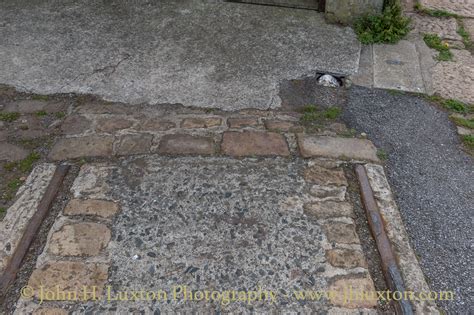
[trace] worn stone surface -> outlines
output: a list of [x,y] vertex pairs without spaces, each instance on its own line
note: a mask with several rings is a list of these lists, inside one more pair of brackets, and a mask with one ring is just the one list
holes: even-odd
[[[339,306],[347,308],[374,308],[377,304],[377,296],[373,282],[371,278],[367,276],[363,277],[353,277],[341,278],[336,280],[331,284],[330,289],[336,293],[331,300],[331,303],[336,306]],[[346,301],[345,299],[351,287],[354,295],[358,292],[367,292],[367,296],[372,296],[372,299],[363,297],[357,298],[355,295],[354,300],[350,300]]]
[[110,193],[110,187],[108,184],[107,180],[111,173],[114,168],[109,166],[99,164],[95,165],[86,164],[81,167],[80,171],[75,180],[71,188],[72,193],[74,198],[81,199],[89,199],[110,200],[109,191]]
[[469,33],[471,41],[474,41],[474,19],[463,19],[462,22],[466,31]]
[[326,257],[328,261],[332,266],[340,268],[354,268],[358,267],[367,268],[367,262],[364,256],[363,252],[357,250],[347,249],[331,249],[326,252]]
[[359,242],[358,236],[357,236],[354,225],[340,222],[330,222],[323,225],[326,232],[327,237],[330,242],[346,244],[358,244]]
[[470,0],[420,0],[420,3],[425,7],[431,9],[448,11],[449,12],[457,14],[461,16],[474,18],[474,3]]
[[[253,108],[267,109],[279,106],[278,85],[282,80],[313,75],[316,71],[347,75],[357,70],[360,45],[352,29],[326,23],[323,14],[310,10],[294,10],[286,8],[263,6],[253,6],[217,1],[181,1],[178,6],[175,1],[141,2],[124,2],[114,0],[112,4],[100,2],[80,2],[69,0],[58,3],[43,2],[37,7],[13,0],[5,0],[0,3],[0,21],[9,21],[0,28],[1,47],[0,64],[4,65],[0,73],[0,83],[8,84],[40,94],[69,93],[94,94],[109,100],[135,104],[147,103],[154,104],[171,103],[192,106],[232,109]],[[50,32],[57,29],[68,30],[68,32]],[[120,8],[124,14],[117,14],[116,8]],[[72,40],[69,34],[77,34]],[[74,6],[74,14],[69,10]]]
[[443,39],[448,39],[453,40],[462,41],[462,37],[457,33],[458,26],[457,22],[455,18],[442,18],[432,17],[427,15],[413,14],[408,15],[411,19],[411,25],[413,28],[412,32],[423,34],[436,34]]
[[63,256],[94,256],[99,254],[107,245],[111,237],[111,233],[108,227],[102,224],[89,222],[85,223],[81,223],[65,225],[59,230],[53,233],[49,242],[48,251],[54,255]]
[[153,136],[146,134],[134,134],[132,135],[125,135],[121,136],[119,140],[116,144],[116,155],[130,155],[150,153],[150,149],[153,141]]
[[309,216],[314,217],[318,219],[324,219],[342,217],[353,217],[355,216],[352,205],[347,202],[323,201],[325,202],[315,202],[308,204],[304,205],[304,213]]
[[8,143],[6,142],[0,142],[0,161],[18,161],[23,159],[26,158],[29,152],[25,149],[17,145]]
[[367,87],[371,88],[374,84],[374,76],[373,53],[373,45],[364,45],[361,50],[360,60],[359,65],[358,71],[353,75],[350,78],[353,84]]
[[239,157],[246,156],[289,156],[290,154],[287,142],[284,137],[280,134],[272,132],[263,132],[245,131],[243,132],[225,132],[223,136],[222,147],[222,152],[227,155]]
[[474,135],[474,130],[472,129],[465,128],[463,127],[457,126],[457,131],[459,135]]
[[295,123],[291,121],[277,120],[266,120],[264,121],[265,127],[269,130],[278,131],[282,131],[286,132],[291,130],[295,125]]
[[91,121],[85,117],[81,115],[71,115],[66,118],[61,126],[61,131],[62,129],[63,134],[70,135],[77,134],[81,134],[90,129],[91,127]]
[[406,40],[402,40],[396,44],[382,44],[373,46],[374,78],[374,87],[378,88],[400,90],[420,93],[425,92],[425,88],[421,71],[417,49],[415,44]]
[[372,142],[364,139],[348,138],[341,138],[322,136],[310,136],[299,134],[298,137],[298,142],[301,154],[304,157],[314,157],[321,156],[334,158],[362,160],[375,161],[379,161],[376,149]]
[[147,131],[164,131],[175,128],[177,125],[173,122],[167,120],[163,120],[156,118],[151,118],[141,122],[140,122],[138,126],[140,130]]
[[[108,284],[121,290],[143,289],[148,290],[160,288],[171,290],[174,285],[186,285],[189,290],[206,289],[229,290],[243,288],[254,289],[260,286],[266,290],[321,289],[327,287],[326,279],[323,275],[326,262],[325,251],[322,246],[322,229],[317,221],[306,219],[302,213],[283,209],[280,204],[288,198],[303,195],[306,185],[301,176],[305,163],[301,159],[289,160],[278,158],[248,159],[189,157],[169,158],[156,157],[137,157],[122,159],[119,167],[107,176],[112,198],[120,200],[122,211],[114,218],[113,237],[108,251],[111,258],[111,271]],[[291,299],[287,299],[280,294],[278,299],[287,303],[254,303],[236,302],[225,305],[211,303],[181,302],[159,303],[160,312],[199,311],[208,312],[218,308],[223,312],[274,311],[304,311],[319,313],[326,309],[327,301],[316,301],[303,306]],[[127,303],[119,303],[115,305],[103,301],[89,305],[91,311],[105,311],[117,306],[114,312],[127,311],[131,305]],[[146,301],[139,301],[133,304],[136,309],[152,312],[155,306]],[[75,305],[73,309],[80,309],[81,305]]]
[[329,186],[317,185],[313,185],[310,190],[310,194],[315,197],[322,200],[326,200],[343,201],[345,200],[345,197],[347,188],[344,186]]
[[96,131],[100,132],[111,133],[124,129],[130,128],[133,124],[133,121],[130,120],[125,118],[119,117],[113,117],[109,118],[101,118],[97,119],[96,125]]
[[13,205],[8,209],[6,215],[0,222],[0,272],[2,272],[6,266],[15,250],[31,218],[34,214],[43,196],[56,169],[55,164],[40,164],[34,168],[24,184],[22,185],[17,193],[17,199]]
[[[39,268],[34,270],[27,284],[34,290],[36,299],[40,297],[40,287],[43,287],[43,291],[50,290],[56,292],[56,287],[61,291],[76,291],[81,292],[84,287],[91,288],[95,286],[96,288],[97,298],[101,295],[105,283],[107,279],[108,266],[104,264],[94,263],[89,263],[66,261],[60,261],[56,262],[49,262]],[[91,300],[92,295],[88,295],[83,298]]]
[[211,155],[215,153],[215,146],[214,142],[211,138],[198,136],[194,136],[182,134],[177,134],[175,135],[165,135],[161,140],[158,148],[158,152],[162,154],[179,155],[183,154],[200,155]]
[[33,312],[33,315],[67,315],[68,313],[66,310],[58,308],[45,308],[43,307],[38,309]]
[[432,70],[433,89],[436,93],[445,98],[453,98],[468,103],[474,103],[474,90],[472,87],[472,82],[474,82],[474,58],[468,50],[454,50],[453,48],[454,61],[446,62],[438,62]]
[[117,203],[109,201],[102,200],[88,199],[71,199],[64,209],[64,214],[72,216],[77,215],[90,215],[97,216],[105,218],[111,218],[119,211],[119,207]]
[[58,112],[67,110],[67,107],[63,104],[59,102],[55,102],[38,100],[20,100],[14,102],[8,103],[4,110],[7,112],[18,112],[28,114],[37,113],[35,112],[44,111],[51,113]]
[[238,128],[251,127],[255,127],[259,125],[259,122],[257,118],[247,117],[245,118],[229,118],[227,121],[229,127],[232,128]]
[[111,156],[114,138],[111,136],[97,136],[88,136],[73,138],[62,138],[57,141],[50,152],[49,157],[54,160],[64,160],[82,157],[100,157]]
[[325,186],[329,185],[342,186],[348,186],[347,180],[342,169],[328,169],[323,167],[319,165],[314,165],[304,170],[304,177],[307,182],[313,183]]
[[205,118],[188,118],[184,119],[181,123],[181,127],[184,128],[209,128],[219,126],[222,124],[222,119],[217,117],[207,117]]

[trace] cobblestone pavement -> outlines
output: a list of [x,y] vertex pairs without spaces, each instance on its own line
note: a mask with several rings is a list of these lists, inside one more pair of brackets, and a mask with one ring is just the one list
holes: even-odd
[[[375,290],[355,227],[351,200],[346,193],[348,183],[343,171],[337,163],[297,160],[288,161],[284,158],[246,159],[191,157],[175,158],[134,157],[121,159],[117,164],[85,164],[71,188],[73,198],[53,226],[46,246],[28,282],[33,291],[53,290],[57,284],[62,290],[73,290],[79,286],[97,286],[97,291],[116,297],[122,292],[163,290],[163,301],[139,301],[132,303],[112,301],[64,303],[48,301],[38,306],[39,292],[35,300],[21,299],[18,303],[17,313],[61,307],[71,312],[169,312],[198,310],[202,312],[293,311],[312,312],[358,310],[370,313],[377,304],[375,300],[347,304],[340,298],[301,302],[291,297],[293,290],[333,290],[339,292],[350,284],[356,289]],[[200,298],[201,291],[254,290],[274,290],[275,296],[265,295],[265,300],[232,302],[228,304],[216,295],[213,302]]]
[[[352,163],[380,162],[376,149],[370,141],[355,135],[336,119],[325,118],[320,108],[321,116],[314,121],[304,122],[301,112],[247,110],[236,112],[213,111],[167,105],[156,107],[106,103],[90,97],[61,96],[49,98],[20,94],[8,89],[2,94],[3,113],[19,113],[19,117],[4,123],[2,129],[6,135],[1,145],[39,153],[41,161],[74,163],[83,166],[70,189],[69,201],[54,220],[40,255],[34,258],[33,269],[24,284],[35,293],[29,298],[20,298],[20,287],[15,287],[8,299],[8,312],[46,314],[143,311],[147,313],[199,310],[203,311],[242,312],[263,310],[342,313],[361,312],[370,314],[391,308],[372,299],[347,302],[342,298],[348,286],[369,292],[386,289],[369,232],[365,219],[356,216],[355,207],[361,207],[357,191],[352,174]],[[265,300],[226,303],[216,295],[214,301],[187,301],[183,298],[201,299],[198,292],[233,290],[245,292],[262,289]],[[2,223],[8,227],[17,222],[28,222],[31,212],[13,210],[38,203],[36,196],[45,188],[40,184],[32,196],[19,192],[20,199],[8,211]],[[87,295],[85,301],[68,301],[53,293],[52,301],[41,302],[42,293],[50,290],[75,291],[85,287],[103,294],[100,302]],[[106,301],[107,293],[116,298],[122,292],[161,290],[165,301],[140,300],[133,303]],[[23,223],[0,250],[1,261],[8,262],[27,225]],[[299,301],[293,294],[301,289],[337,292],[335,296],[325,296],[314,301]],[[25,161],[12,150],[7,151],[2,166],[13,162],[12,173]],[[46,135],[50,141],[49,146],[25,147],[25,139],[39,144]],[[55,165],[46,163],[44,168],[35,169],[32,179],[46,169],[50,177]]]

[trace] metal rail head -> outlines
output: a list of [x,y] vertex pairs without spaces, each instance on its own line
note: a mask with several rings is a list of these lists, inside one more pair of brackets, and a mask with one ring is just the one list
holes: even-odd
[[[403,279],[400,271],[389,239],[386,233],[383,219],[380,213],[364,166],[362,165],[356,165],[355,169],[358,179],[360,187],[362,200],[365,208],[371,232],[376,242],[381,259],[383,273],[390,290],[393,292],[400,292],[404,298],[406,290]],[[395,309],[397,314],[409,315],[414,314],[412,304],[407,300],[403,298],[395,302]]]

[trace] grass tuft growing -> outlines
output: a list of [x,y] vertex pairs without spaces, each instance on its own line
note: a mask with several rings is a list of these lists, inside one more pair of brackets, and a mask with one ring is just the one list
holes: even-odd
[[20,117],[20,113],[14,112],[9,113],[1,112],[0,113],[0,121],[11,122],[15,121]]
[[425,34],[423,38],[428,47],[429,47],[438,51],[439,53],[437,59],[440,61],[448,61],[452,60],[453,56],[451,52],[447,43],[443,43],[443,42],[440,37],[436,34]]

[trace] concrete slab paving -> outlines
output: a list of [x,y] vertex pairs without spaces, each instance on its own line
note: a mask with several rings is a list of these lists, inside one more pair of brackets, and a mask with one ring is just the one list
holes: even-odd
[[314,11],[210,1],[190,1],[128,2],[119,0],[99,2],[65,0],[60,2],[37,1],[33,4],[28,1],[7,0],[0,3],[0,83],[12,85],[22,90],[45,94],[77,92],[96,94],[108,100],[132,103],[179,103],[186,105],[227,109],[254,108],[266,109],[279,106],[278,87],[281,81],[315,75],[317,71],[345,75],[353,74],[358,68],[360,45],[352,29],[327,24],[322,14]]
[[392,45],[374,45],[373,49],[374,71],[374,88],[392,89],[415,92],[422,93],[426,92],[421,71],[418,53],[415,44],[403,39],[399,43]]

